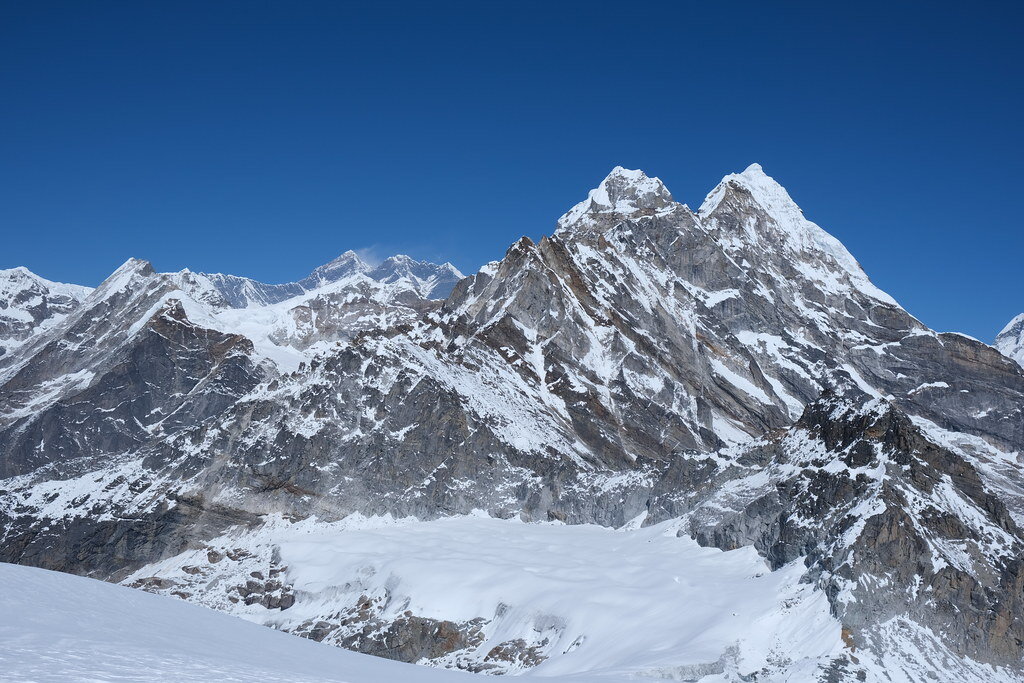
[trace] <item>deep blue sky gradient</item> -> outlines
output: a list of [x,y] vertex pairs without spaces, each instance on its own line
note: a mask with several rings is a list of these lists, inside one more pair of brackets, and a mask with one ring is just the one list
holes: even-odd
[[588,3],[72,2],[0,2],[0,268],[23,265],[48,278],[95,285],[130,255],[150,259],[157,268],[232,272],[272,282],[294,280],[348,248],[453,262],[467,273],[497,257],[520,235],[541,236],[617,163],[660,176],[679,199],[695,207],[722,176],[756,161],[790,190],[807,215],[845,242],[875,282],[930,326],[989,339],[1024,306],[1021,188],[1024,175],[1022,11],[1014,4],[872,3]]

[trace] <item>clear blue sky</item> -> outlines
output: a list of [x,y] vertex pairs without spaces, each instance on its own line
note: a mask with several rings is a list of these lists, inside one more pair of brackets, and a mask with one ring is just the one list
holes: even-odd
[[24,265],[48,278],[94,285],[130,255],[150,259],[157,268],[232,272],[273,282],[293,280],[350,247],[452,262],[467,272],[499,256],[519,235],[541,236],[617,163],[661,177],[679,200],[695,206],[723,175],[757,161],[790,190],[807,215],[844,241],[875,282],[931,327],[965,332],[988,341],[1024,304],[1024,234],[1021,229],[1024,51],[1017,3],[878,3],[571,3],[117,2],[40,2],[0,3],[0,267]]

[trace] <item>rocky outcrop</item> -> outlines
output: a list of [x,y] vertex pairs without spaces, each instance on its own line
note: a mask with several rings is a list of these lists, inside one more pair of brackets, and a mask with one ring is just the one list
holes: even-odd
[[[852,647],[883,652],[888,645],[877,634],[878,625],[903,619],[943,635],[943,642],[957,655],[1016,666],[1024,655],[1024,633],[1011,615],[1020,613],[1024,597],[1018,588],[1024,537],[1003,503],[986,488],[976,468],[960,455],[929,440],[900,409],[884,399],[873,399],[852,387],[839,396],[829,391],[810,406],[786,434],[765,440],[744,453],[720,454],[715,460],[712,494],[692,506],[691,529],[701,542],[727,549],[753,543],[776,568],[802,559],[810,577],[830,596],[835,614],[844,622]],[[742,497],[730,497],[725,491],[744,490]],[[754,479],[766,479],[756,487],[743,484]]]

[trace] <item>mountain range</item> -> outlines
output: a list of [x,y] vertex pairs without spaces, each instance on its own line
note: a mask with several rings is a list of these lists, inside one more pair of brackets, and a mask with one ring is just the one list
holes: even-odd
[[349,251],[297,282],[272,286],[232,275],[159,272],[132,258],[95,289],[50,283],[20,268],[0,273],[0,560],[100,578],[202,604],[312,639],[388,658],[484,673],[643,675],[681,680],[1024,680],[1024,368],[1024,316],[1010,323],[992,347],[961,334],[932,331],[876,287],[844,245],[805,217],[786,190],[756,165],[721,179],[697,210],[676,202],[661,180],[618,166],[538,242],[522,237],[501,258],[466,278],[456,269],[393,256],[374,268]]

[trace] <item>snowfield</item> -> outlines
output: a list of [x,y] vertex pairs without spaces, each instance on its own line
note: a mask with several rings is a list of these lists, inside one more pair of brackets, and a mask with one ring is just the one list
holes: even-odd
[[[797,671],[811,678],[820,665],[843,648],[839,623],[830,616],[826,595],[798,581],[805,569],[800,561],[773,573],[750,546],[728,552],[700,546],[687,536],[677,537],[678,520],[640,529],[615,530],[597,526],[532,523],[476,515],[427,521],[355,516],[329,525],[312,519],[292,523],[277,517],[255,532],[239,532],[210,542],[213,548],[244,549],[242,561],[207,564],[207,549],[188,552],[142,569],[124,582],[155,576],[171,580],[193,600],[284,631],[326,618],[341,606],[355,604],[363,596],[384,596],[384,621],[395,619],[408,610],[421,617],[461,622],[483,616],[485,640],[477,648],[476,662],[498,644],[521,639],[546,658],[526,675],[624,681],[638,676],[682,680],[736,680],[736,675],[762,672],[759,681],[787,680]],[[232,584],[265,566],[272,555],[286,568],[283,578],[298,598],[287,611],[229,601]],[[523,667],[512,667],[502,673],[523,673]]]
[[[508,671],[555,681],[622,681],[648,678],[678,680],[725,681],[753,671],[770,672],[785,661],[786,673],[757,680],[791,680],[795,671],[811,677],[826,657],[842,648],[839,625],[830,615],[824,594],[798,582],[802,566],[771,572],[751,547],[728,552],[700,547],[688,537],[677,537],[674,522],[631,531],[553,523],[533,524],[475,516],[426,521],[353,517],[335,524],[274,520],[254,534],[239,533],[224,542],[247,548],[255,561],[273,544],[289,567],[287,578],[303,598],[290,610],[269,611],[258,605],[236,609],[236,615],[273,627],[286,628],[346,602],[348,594],[388,587],[395,612],[409,609],[424,616],[457,620],[492,613],[485,651],[495,642],[521,638],[533,643],[547,637],[550,658],[528,672]],[[481,679],[465,672],[411,665],[355,653],[286,634],[178,600],[86,578],[0,563],[0,579],[5,587],[0,628],[0,667],[6,680],[57,681],[75,680],[456,682]],[[182,579],[191,575],[177,570],[198,559],[187,553],[138,573]]]

